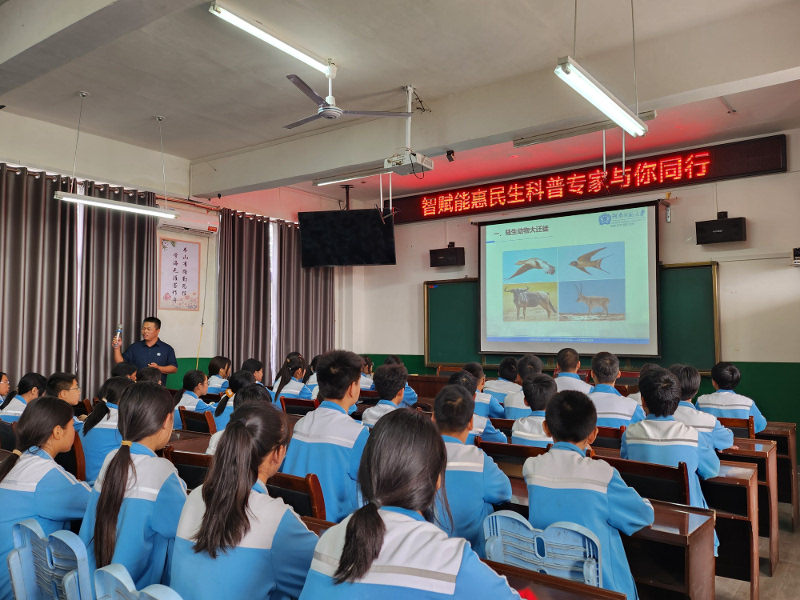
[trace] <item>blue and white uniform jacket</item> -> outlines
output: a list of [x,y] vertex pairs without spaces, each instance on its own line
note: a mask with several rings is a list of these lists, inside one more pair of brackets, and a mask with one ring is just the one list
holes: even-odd
[[323,401],[317,409],[307,414],[296,423],[282,469],[283,473],[303,477],[310,473],[315,473],[319,479],[325,501],[327,521],[338,522],[361,506],[356,481],[361,458],[370,430],[348,416],[344,408],[332,402]]
[[[133,443],[130,450],[133,463],[117,522],[117,538],[112,563],[119,563],[125,566],[138,589],[157,583],[168,584],[171,555],[181,511],[186,499],[186,487],[171,462],[157,456],[148,448],[138,443]],[[79,535],[87,547],[90,571],[93,575],[95,568],[93,543],[97,504],[108,464],[116,454],[116,450],[108,455],[90,497]]]
[[173,427],[178,428],[181,426],[181,422],[179,408],[182,407],[189,411],[196,412],[203,412],[214,411],[216,407],[214,404],[208,404],[201,399],[200,400],[194,392],[186,390],[183,394],[174,411],[174,423]]
[[374,383],[371,376],[366,374],[362,373],[360,377],[360,389],[370,391],[374,390]]
[[487,393],[484,393],[477,391],[474,398],[475,402],[474,414],[490,418],[505,418],[505,411],[503,405],[493,396]]
[[217,375],[213,375],[208,378],[208,393],[212,394],[221,393],[227,390],[229,386],[229,381],[220,377]]
[[706,436],[709,445],[716,450],[723,450],[729,448],[733,445],[734,434],[731,430],[721,425],[717,418],[711,414],[697,410],[691,402],[685,401],[681,401],[674,414],[675,420],[695,428],[700,434]]
[[636,392],[631,394],[630,394],[626,397],[633,400],[640,406],[642,406],[641,392]]
[[20,396],[16,395],[2,411],[0,411],[0,420],[11,423],[18,421],[27,406],[27,402]]
[[483,529],[483,520],[494,512],[493,506],[510,500],[512,492],[510,480],[499,468],[491,458],[480,449],[472,445],[466,445],[456,438],[448,436],[443,436],[447,453],[447,467],[445,481],[448,501],[452,516],[452,522],[448,521],[447,516],[437,503],[436,518],[435,523],[452,536],[465,538],[480,557],[485,558],[485,541]]
[[216,453],[216,450],[222,435],[224,433],[224,429],[218,431],[211,436],[208,446],[206,450],[206,454],[213,455]]
[[10,581],[9,570],[6,566],[7,557],[14,547],[12,532],[13,525],[25,519],[32,518],[40,524],[46,536],[54,532],[68,527],[68,521],[82,519],[92,489],[86,484],[77,480],[54,461],[51,456],[39,448],[33,447],[24,452],[12,469],[0,483],[0,504],[3,508],[0,518],[0,558],[4,567],[0,570],[0,599],[9,600],[13,598]]
[[587,395],[593,391],[594,387],[590,384],[585,382],[577,373],[561,372],[556,375],[555,380],[558,392],[569,390],[573,390],[582,392]]
[[504,400],[504,411],[501,418],[511,419],[515,420],[530,416],[532,411],[525,401],[523,392],[520,389],[520,391],[507,394]]
[[512,427],[512,444],[517,444],[545,448],[554,441],[544,432],[543,425],[545,418],[545,411],[532,411],[531,416],[516,420]]
[[118,429],[118,407],[111,403],[106,402],[109,411],[108,415],[99,422],[87,433],[84,428],[78,433],[83,449],[85,460],[86,483],[93,485],[98,476],[107,455],[111,452],[119,448],[122,441],[122,437]]
[[489,419],[474,413],[473,418],[473,426],[468,435],[467,444],[473,445],[475,437],[480,436],[482,440],[488,442],[507,443],[508,440],[505,434],[495,428]]
[[406,382],[404,389],[404,395],[399,407],[410,408],[415,405],[418,399],[417,393]]
[[635,401],[621,395],[612,385],[598,384],[588,396],[594,404],[597,412],[597,426],[616,428],[623,426],[627,427],[646,418],[643,409]]
[[698,397],[696,405],[697,410],[711,414],[718,418],[727,418],[748,419],[750,415],[754,417],[755,432],[758,433],[766,428],[767,422],[753,400],[745,396],[736,393],[732,390],[719,390],[714,393]]
[[500,404],[503,404],[506,396],[508,394],[521,391],[521,386],[514,382],[509,381],[499,377],[497,380],[488,380],[485,382],[483,392],[491,395],[497,399]]
[[355,598],[402,598],[406,600],[471,600],[478,598],[497,600],[519,600],[519,595],[509,587],[505,578],[498,575],[482,562],[463,538],[449,538],[445,532],[425,520],[419,513],[396,507],[384,507],[378,512],[386,527],[382,549],[365,576],[355,583],[334,584],[333,576],[337,569],[344,545],[347,520],[325,532],[317,545],[309,574],[299,600],[349,600]]
[[279,385],[278,381],[273,388],[275,395],[273,401],[279,404],[279,397],[286,397],[310,400],[312,399],[312,390],[300,380],[293,378],[278,392]]
[[653,522],[654,514],[651,504],[623,482],[618,472],[604,461],[587,458],[577,445],[558,441],[547,454],[527,459],[523,467],[523,475],[527,485],[529,497],[529,519],[533,527],[543,529],[556,522],[563,521],[572,522],[588,528],[599,538],[602,555],[602,587],[627,594],[628,600],[635,600],[638,596],[619,533],[630,535]]
[[214,560],[206,552],[194,553],[194,537],[199,530],[205,511],[201,486],[190,494],[182,511],[178,527],[171,570],[170,587],[186,599],[201,600],[218,600],[223,598],[257,600],[265,600],[285,596],[297,598],[303,588],[318,539],[303,523],[293,510],[280,499],[270,497],[263,483],[257,480],[250,493],[248,502],[249,530],[235,548],[219,552]]
[[363,425],[372,428],[381,417],[399,408],[394,402],[382,399],[374,406],[367,409],[363,412],[361,421]]
[[304,384],[312,391],[312,398],[316,398],[316,395],[318,386],[317,373],[310,374],[308,381]]

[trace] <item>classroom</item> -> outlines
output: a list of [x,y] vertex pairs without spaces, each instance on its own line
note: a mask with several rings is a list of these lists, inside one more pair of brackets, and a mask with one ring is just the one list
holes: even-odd
[[[0,521],[0,553],[10,561],[0,572],[0,598],[35,598],[35,577],[45,577],[30,545],[71,544],[85,554],[74,568],[78,597],[118,597],[120,585],[143,598],[280,597],[453,597],[789,599],[800,582],[800,495],[797,478],[795,382],[800,374],[800,185],[800,0],[501,2],[409,0],[405,3],[229,0],[0,0],[0,505],[13,507]],[[599,491],[628,509],[595,520],[575,509],[549,516],[569,483],[540,484],[568,472],[603,479],[568,500],[591,505]],[[555,560],[537,555],[559,536],[597,546],[597,554]],[[272,560],[269,578],[239,577],[236,585],[215,573],[243,573],[249,560]],[[122,517],[135,512],[155,532],[144,544],[128,543],[141,526]],[[504,527],[527,539],[523,558],[513,556]],[[380,460],[390,440],[405,445],[405,461]],[[402,543],[416,536],[429,548],[413,555]],[[50,498],[36,514],[27,493]],[[484,491],[472,514],[461,505]],[[351,534],[369,542],[356,553]],[[579,529],[552,529],[561,520]]]

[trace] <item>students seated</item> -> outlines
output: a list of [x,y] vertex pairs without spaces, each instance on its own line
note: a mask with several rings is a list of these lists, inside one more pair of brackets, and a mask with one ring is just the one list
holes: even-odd
[[241,371],[239,373],[244,373],[248,375],[251,380],[249,384],[245,385],[233,395],[232,400],[228,405],[226,409],[226,413],[231,409],[224,428],[220,428],[210,438],[206,453],[211,455],[215,454],[219,441],[222,436],[229,421],[230,416],[239,408],[252,403],[268,403],[274,407],[269,391],[265,386],[256,384],[252,379],[252,373]]
[[559,372],[555,378],[557,387],[557,391],[574,390],[587,394],[591,393],[594,388],[588,383],[583,380],[578,373],[581,366],[580,357],[576,350],[569,348],[564,348],[556,354],[556,362]]
[[142,367],[136,372],[135,381],[141,383],[157,383],[161,386],[161,379],[162,375],[160,370],[154,367]]
[[[645,363],[640,367],[639,372],[639,379],[649,370],[655,368],[663,368],[658,365],[654,363]],[[642,392],[638,391],[630,394],[627,397],[637,402],[638,406],[642,406],[641,393]]]
[[303,587],[318,539],[283,500],[270,497],[266,487],[267,480],[276,474],[286,453],[289,431],[286,416],[267,402],[249,404],[235,410],[219,444],[213,464],[202,486],[192,491],[183,507],[178,526],[171,569],[170,587],[188,600],[216,600],[222,598],[240,598],[268,600],[277,596],[298,597]]
[[242,363],[240,371],[248,371],[252,373],[255,379],[255,382],[260,385],[264,385],[263,382],[264,373],[263,368],[263,364],[260,360],[253,358],[249,358]]
[[373,379],[376,390],[381,398],[376,405],[365,410],[362,415],[361,423],[369,428],[373,427],[381,417],[396,409],[402,403],[408,374],[406,368],[402,365],[394,364],[390,365],[382,365],[375,371]]
[[556,381],[548,375],[539,374],[531,378],[526,378],[522,385],[525,404],[529,408],[530,416],[524,417],[515,421],[512,427],[512,444],[518,444],[544,448],[553,443],[552,438],[544,431],[545,411],[547,403],[557,392]]
[[370,430],[348,416],[348,409],[359,400],[362,359],[350,351],[335,350],[322,355],[318,363],[318,379],[320,392],[325,399],[317,409],[307,414],[295,424],[292,439],[281,472],[302,477],[309,473],[315,473],[319,479],[325,501],[327,520],[337,523],[360,506],[356,485],[356,479],[361,458]]
[[593,391],[588,395],[597,409],[597,426],[617,428],[623,426],[627,427],[641,420],[645,417],[643,410],[634,400],[624,397],[615,389],[614,384],[620,375],[618,357],[608,352],[601,352],[592,357],[592,376],[596,384]]
[[760,432],[766,428],[767,422],[753,400],[734,391],[740,382],[741,376],[739,369],[730,362],[720,362],[713,367],[711,373],[713,386],[717,391],[711,394],[700,396],[697,401],[696,408],[701,411],[713,415],[718,418],[728,418],[747,419],[752,415],[754,419],[755,433]]
[[312,396],[316,399],[316,389],[318,386],[316,372],[316,368],[318,360],[320,355],[315,355],[309,363],[308,365],[308,369],[304,378],[304,382],[308,388],[312,391]]
[[366,503],[340,524],[329,529],[320,538],[300,600],[371,598],[380,597],[414,599],[448,598],[459,600],[482,598],[500,600],[519,598],[506,581],[483,563],[463,538],[452,538],[430,522],[438,488],[446,479],[447,454],[444,442],[433,424],[424,416],[414,411],[398,410],[392,412],[378,422],[369,438],[358,475],[359,486]]
[[186,497],[186,487],[171,462],[155,454],[169,442],[173,427],[173,399],[167,390],[156,383],[137,383],[126,390],[120,401],[118,426],[123,439],[119,448],[108,455],[90,497],[79,535],[87,547],[90,571],[112,563],[123,564],[138,589],[157,583],[168,584],[170,548],[174,543],[178,522]]
[[[404,389],[404,395],[400,406],[410,408],[415,405],[418,399],[417,393],[411,388],[407,382],[406,383]],[[405,366],[399,356],[395,355],[388,355],[384,361],[384,365],[396,365]]]
[[69,521],[82,519],[92,489],[85,483],[78,481],[53,460],[56,455],[71,449],[74,438],[73,412],[70,406],[57,398],[45,396],[31,401],[16,424],[16,442],[13,454],[0,463],[0,528],[0,558],[4,566],[0,571],[0,599],[9,600],[13,598],[8,569],[6,565],[8,555],[14,547],[12,528],[15,523],[31,518],[37,521],[46,535],[69,527]]
[[[46,394],[57,398],[68,403],[72,407],[78,406],[82,399],[81,388],[74,374],[58,372],[53,374],[47,379],[46,386]],[[85,419],[85,415],[80,419],[73,416],[73,423],[76,431],[79,431],[83,425],[82,419]]]
[[500,363],[498,367],[498,380],[487,380],[484,386],[484,391],[497,399],[502,405],[507,394],[517,392],[521,390],[520,380],[518,376],[517,367],[517,360],[512,357],[506,357]]
[[477,390],[475,395],[476,413],[487,417],[490,412],[497,414],[499,410],[504,410],[502,406],[494,396],[483,392],[486,381],[486,377],[482,367],[478,362],[472,362],[464,365],[463,370],[467,372],[475,378],[477,383]]
[[449,517],[441,502],[437,502],[435,523],[452,536],[465,538],[480,557],[485,558],[485,539],[483,531],[483,520],[493,512],[493,505],[509,501],[512,493],[510,481],[490,457],[477,447],[466,444],[474,416],[474,401],[460,386],[448,385],[439,392],[435,398],[433,420],[442,434],[447,452],[447,462],[445,484],[450,511]]
[[97,393],[98,400],[94,403],[92,412],[88,416],[79,434],[85,460],[86,483],[93,485],[108,454],[120,446],[122,439],[118,429],[118,405],[124,391],[135,383],[126,377],[112,377],[106,381]]
[[311,400],[312,396],[311,390],[302,382],[306,369],[306,363],[304,358],[299,354],[290,357],[286,359],[278,373],[273,389],[276,402],[279,402],[280,396]]
[[[646,419],[629,427],[623,434],[620,457],[633,460],[677,467],[682,462],[687,465],[689,476],[689,498],[691,506],[708,508],[700,485],[700,478],[705,479],[719,475],[720,466],[719,458],[705,436],[701,436],[694,428],[678,421],[673,416],[681,400],[680,387],[677,379],[668,371],[659,367],[647,371],[640,379],[639,385],[644,406],[648,413]],[[718,544],[715,534],[715,549]]]
[[198,412],[204,412],[213,411],[217,408],[215,404],[208,404],[199,397],[207,394],[208,384],[208,378],[202,371],[196,370],[190,370],[183,376],[183,386],[175,395],[174,421],[180,428],[181,422],[179,408],[182,407],[187,411]]
[[223,393],[229,386],[228,378],[231,376],[232,364],[229,358],[221,356],[215,356],[210,360],[208,368],[208,393],[213,394]]
[[[523,391],[521,388],[519,391],[507,394],[504,400],[504,418],[515,420],[530,416],[531,410],[525,400]],[[534,377],[542,373],[544,365],[542,361],[537,357],[531,354],[526,354],[517,361],[517,372],[518,380],[522,385],[526,379]]]
[[595,460],[585,456],[586,447],[593,442],[597,434],[597,413],[594,405],[585,394],[574,390],[567,390],[554,395],[547,404],[544,431],[556,441],[547,454],[525,460],[523,471],[529,494],[529,519],[533,527],[543,529],[556,522],[563,521],[572,522],[587,528],[599,538],[602,557],[602,587],[627,594],[628,600],[635,600],[638,596],[619,533],[630,535],[653,522],[654,514],[651,503],[625,484],[617,471],[602,460]]
[[[488,394],[482,394],[477,391],[477,379],[475,382],[475,409],[474,414],[484,418],[505,418],[505,412],[503,407],[495,397]],[[471,374],[464,370],[452,374],[448,380],[448,385],[464,385],[464,373],[474,378]],[[465,386],[471,391],[473,387],[470,385]]]
[[5,399],[0,407],[0,420],[7,422],[15,422],[20,418],[27,405],[34,399],[44,394],[46,390],[47,381],[44,376],[37,373],[27,373],[18,382],[16,390],[8,392]]
[[693,397],[697,394],[701,381],[701,377],[698,371],[693,366],[675,364],[668,369],[678,379],[681,400],[674,414],[675,420],[695,428],[699,433],[707,438],[708,445],[717,450],[724,450],[733,446],[734,435],[731,430],[721,425],[717,418],[709,413],[702,412],[696,409],[692,402]]
[[[467,444],[474,444],[475,437],[480,436],[483,441],[502,443],[507,443],[507,437],[495,428],[487,417],[477,414],[473,414],[472,426],[467,439]],[[451,375],[448,381],[448,386],[442,389],[452,386],[457,386],[466,391],[468,397],[474,400],[477,395],[477,380],[469,373],[465,371],[461,371]],[[477,402],[474,407],[478,407]]]
[[372,379],[373,370],[374,364],[371,358],[367,355],[359,355],[362,362],[360,380],[360,389],[369,391],[374,390],[374,385]]
[[229,387],[221,397],[214,410],[214,415],[215,425],[218,432],[222,431],[226,427],[232,413],[235,408],[235,396],[245,387],[251,385],[256,384],[263,388],[272,401],[273,397],[269,390],[262,384],[258,384],[252,372],[244,370],[240,370],[233,374],[229,380]]
[[137,379],[137,367],[130,363],[124,361],[116,364],[112,368],[111,373],[111,377],[125,377],[136,383]]

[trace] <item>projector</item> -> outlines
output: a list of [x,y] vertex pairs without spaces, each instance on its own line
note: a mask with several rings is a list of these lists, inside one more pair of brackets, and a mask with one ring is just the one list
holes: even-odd
[[419,173],[433,170],[434,166],[433,160],[413,151],[406,150],[404,153],[398,153],[384,160],[384,168],[402,176],[414,173]]

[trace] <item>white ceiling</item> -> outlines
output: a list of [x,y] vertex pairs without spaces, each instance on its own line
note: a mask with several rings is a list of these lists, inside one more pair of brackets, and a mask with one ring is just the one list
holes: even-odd
[[[10,112],[74,128],[79,110],[75,90],[88,90],[92,94],[84,106],[83,131],[152,149],[159,148],[158,129],[152,115],[164,115],[164,144],[166,153],[190,159],[231,152],[297,135],[281,126],[313,113],[316,107],[285,79],[287,73],[297,73],[324,96],[326,80],[321,74],[210,15],[205,4],[171,14],[116,40],[1,96],[0,101]],[[353,109],[390,110],[403,106],[402,85],[415,84],[422,99],[435,99],[532,72],[554,64],[557,57],[572,52],[573,2],[544,0],[509,0],[487,3],[465,0],[406,0],[392,3],[369,0],[234,0],[222,4],[263,22],[283,39],[335,61],[340,69],[333,86],[338,105]],[[636,3],[637,42],[778,5],[786,0],[681,0],[640,2]],[[579,4],[577,57],[591,69],[593,56],[606,50],[631,45],[630,6],[626,1],[582,0]],[[715,108],[702,106],[696,111],[664,111],[639,150],[700,136]],[[559,157],[562,145],[571,158],[592,152],[597,136],[519,151],[519,164],[526,170],[545,168]],[[447,173],[476,177],[494,153],[505,162],[505,150],[483,149],[460,154],[456,163],[437,162],[437,170],[427,177],[445,186]],[[325,121],[303,126],[302,133],[330,127]],[[619,97],[631,102],[632,91],[619,90]],[[474,152],[474,170],[467,167]],[[727,120],[713,125],[727,128]]]

